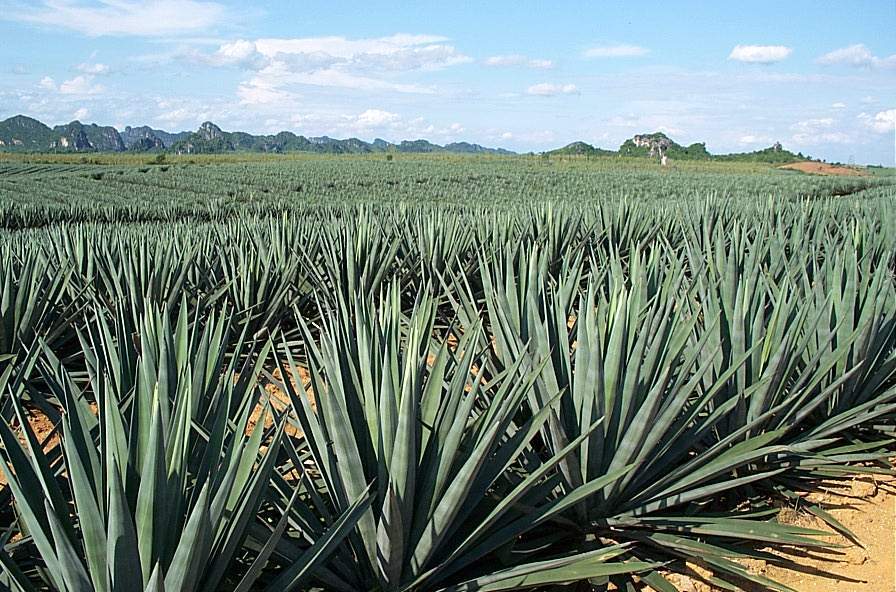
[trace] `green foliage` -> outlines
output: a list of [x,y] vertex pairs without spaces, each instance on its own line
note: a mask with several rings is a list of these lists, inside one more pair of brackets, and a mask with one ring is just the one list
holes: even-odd
[[800,153],[795,154],[785,149],[776,149],[775,146],[747,153],[742,153],[718,155],[713,158],[722,161],[749,162],[759,162],[773,164],[786,164],[794,162],[798,162],[809,159]]

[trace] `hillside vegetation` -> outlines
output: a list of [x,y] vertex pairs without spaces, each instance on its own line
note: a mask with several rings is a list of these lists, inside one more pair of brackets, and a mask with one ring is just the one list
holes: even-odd
[[616,156],[638,158],[659,158],[662,152],[671,160],[683,160],[688,161],[711,160],[737,162],[749,162],[773,164],[783,164],[807,160],[802,154],[796,154],[784,149],[779,143],[764,149],[750,152],[714,155],[708,152],[704,143],[696,143],[686,146],[679,145],[662,132],[649,134],[641,134],[627,140],[615,151],[598,148],[584,142],[577,141],[562,148],[545,152],[546,156]]

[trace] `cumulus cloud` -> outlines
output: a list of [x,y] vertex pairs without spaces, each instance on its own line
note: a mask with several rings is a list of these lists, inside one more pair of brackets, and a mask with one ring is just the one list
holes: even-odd
[[53,91],[57,90],[57,86],[53,78],[48,76],[44,76],[37,85],[44,90],[49,90]]
[[76,120],[83,120],[88,117],[90,113],[88,109],[81,107],[74,112],[73,117]]
[[58,89],[61,94],[80,96],[94,95],[102,93],[105,89],[101,84],[94,84],[93,76],[88,75],[80,75],[65,81],[59,85]]
[[267,58],[258,51],[254,42],[242,39],[221,44],[215,52],[209,55],[197,53],[192,56],[201,62],[216,66],[234,66],[255,69],[264,67],[268,62]]
[[737,45],[732,50],[728,57],[729,60],[737,61],[746,63],[769,64],[780,62],[790,56],[792,52],[792,48],[780,45]]
[[866,127],[878,133],[887,133],[896,130],[896,109],[889,109],[891,110],[882,111],[872,115],[865,113],[861,113],[858,117],[862,124]]
[[553,96],[563,94],[577,94],[579,91],[576,85],[572,84],[539,83],[528,87],[526,94],[538,96]]
[[844,65],[856,67],[873,68],[879,67],[884,68],[896,67],[896,53],[887,57],[881,57],[875,56],[871,50],[863,44],[855,44],[850,46],[834,50],[819,57],[816,62],[823,65]]
[[617,44],[619,45],[600,46],[589,48],[584,52],[584,56],[588,58],[612,58],[635,57],[646,55],[650,50],[640,46],[628,44]]
[[521,54],[509,54],[505,55],[497,55],[486,58],[483,62],[486,66],[497,67],[526,67],[536,69],[552,69],[555,65],[553,61],[545,59],[533,59]]
[[841,102],[836,102],[831,105],[831,108],[836,109],[844,109],[848,106],[845,103]]
[[223,21],[226,15],[224,6],[216,2],[193,0],[101,0],[98,4],[72,0],[44,0],[27,5],[18,5],[12,9],[6,10],[3,19],[68,29],[93,37],[106,36],[166,36],[207,30]]

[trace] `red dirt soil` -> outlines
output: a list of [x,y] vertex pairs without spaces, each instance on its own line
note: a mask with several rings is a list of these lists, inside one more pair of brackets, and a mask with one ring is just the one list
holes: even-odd
[[781,166],[780,169],[796,170],[804,173],[828,176],[867,176],[868,173],[860,169],[852,167],[842,166],[813,161],[805,161]]

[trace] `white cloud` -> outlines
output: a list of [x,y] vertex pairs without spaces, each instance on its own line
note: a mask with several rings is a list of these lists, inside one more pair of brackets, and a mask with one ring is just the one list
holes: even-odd
[[281,104],[293,101],[298,97],[295,94],[282,89],[271,83],[263,79],[257,78],[251,80],[240,84],[237,90],[237,95],[242,105],[252,105]]
[[620,45],[601,46],[589,48],[584,52],[584,56],[588,58],[609,58],[636,57],[646,55],[650,50],[641,46],[626,44],[618,44]]
[[812,118],[797,122],[790,127],[793,132],[792,141],[796,144],[806,146],[812,146],[824,144],[848,144],[854,142],[854,138],[849,134],[841,130],[834,129],[838,122],[832,118],[827,117],[823,118]]
[[857,67],[874,68],[879,67],[883,68],[892,67],[896,67],[896,53],[887,57],[881,57],[875,56],[869,48],[863,44],[855,44],[850,46],[834,50],[819,57],[816,62],[823,65],[845,65]]
[[[303,85],[309,86],[330,87],[369,91],[386,91],[406,93],[435,94],[434,88],[413,84],[401,83],[368,76],[361,76],[341,71],[337,69],[325,69],[312,72],[303,72],[293,73],[275,64],[262,70],[253,78],[240,86],[240,88],[250,88],[265,92],[269,95],[274,92],[291,93],[287,89]],[[246,94],[243,102],[247,104],[251,103]]]
[[60,84],[58,89],[61,94],[82,96],[91,95],[101,94],[105,89],[102,85],[94,84],[92,75],[79,75],[71,79],[65,81]]
[[77,70],[86,74],[93,75],[104,75],[110,73],[111,69],[108,65],[100,63],[82,63],[77,66]]
[[187,108],[179,108],[161,113],[155,117],[155,120],[164,124],[178,125],[184,122],[193,120],[195,119],[194,114],[190,112]]
[[368,109],[357,116],[354,120],[357,125],[363,128],[374,127],[378,127],[398,121],[400,117],[398,114],[378,109]]
[[251,41],[240,40],[221,45],[214,54],[202,56],[201,60],[212,65],[244,65],[256,70],[255,76],[240,86],[239,94],[244,104],[268,103],[285,98],[295,87],[305,85],[375,91],[429,94],[436,92],[432,87],[401,81],[398,77],[409,72],[438,70],[455,65],[470,62],[471,58],[461,53],[439,36],[398,34],[387,37],[362,39],[349,39],[342,37],[323,37],[286,39],[270,38]]
[[434,70],[472,61],[470,57],[458,52],[453,46],[443,43],[448,40],[442,36],[397,34],[387,37],[359,39],[349,39],[337,36],[287,39],[272,38],[255,40],[255,46],[258,52],[274,61],[287,60],[291,57],[300,56],[314,64],[330,61],[336,66],[358,70],[368,69],[389,71]]
[[[175,129],[195,129],[201,122],[208,121],[229,123],[239,127],[239,118],[245,112],[238,105],[218,99],[207,99],[201,100],[178,97],[173,99],[156,98],[152,119],[164,129],[171,131]],[[127,117],[133,121],[133,115]]]
[[802,120],[792,125],[791,129],[798,131],[816,131],[820,129],[833,127],[834,123],[834,118],[814,118],[812,119]]
[[845,103],[841,102],[836,102],[831,105],[831,108],[836,109],[844,109],[848,106]]
[[41,89],[50,90],[54,91],[58,89],[55,82],[50,76],[44,76],[38,84]]
[[465,131],[464,126],[456,121],[447,125],[437,125],[421,117],[407,118],[398,113],[376,108],[369,108],[359,113],[332,111],[312,111],[278,118],[283,121],[289,121],[297,133],[309,136],[327,135],[333,137],[360,137],[368,139],[380,137],[395,141],[422,138],[441,143],[456,140],[458,135]]
[[545,59],[533,59],[521,54],[509,54],[505,55],[497,55],[486,58],[483,62],[485,65],[493,67],[526,67],[536,69],[552,69],[555,65],[553,61]]
[[572,84],[564,84],[540,83],[528,87],[526,94],[540,96],[553,96],[561,94],[577,94],[579,91],[576,85]]
[[98,3],[88,3],[72,0],[44,0],[27,7],[23,5],[7,12],[0,18],[73,30],[92,37],[105,36],[166,36],[207,30],[225,20],[226,10],[222,5],[215,2],[192,0],[103,0]]
[[88,109],[83,107],[78,109],[74,112],[73,116],[75,120],[83,120],[88,117],[90,113]]
[[269,63],[268,59],[258,51],[254,42],[241,39],[220,44],[217,50],[210,55],[196,52],[188,54],[188,57],[205,64],[216,66],[234,66],[255,69],[261,69]]
[[866,113],[861,113],[858,117],[864,126],[878,133],[887,133],[896,130],[896,109],[887,110],[879,112],[873,116]]
[[746,63],[769,64],[779,62],[790,56],[792,52],[792,48],[780,45],[738,45],[733,48],[727,59]]

